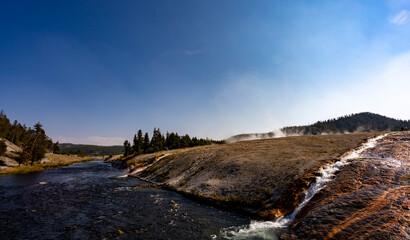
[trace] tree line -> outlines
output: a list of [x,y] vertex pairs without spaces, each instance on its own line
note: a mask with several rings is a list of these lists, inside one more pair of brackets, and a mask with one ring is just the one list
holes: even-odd
[[0,138],[2,139],[0,142],[0,155],[3,155],[6,151],[4,139],[9,141],[22,148],[22,152],[20,152],[16,160],[20,164],[32,164],[40,161],[44,156],[47,150],[58,150],[58,142],[55,144],[53,144],[52,139],[47,136],[43,127],[41,123],[36,123],[32,128],[20,123],[16,119],[12,124],[2,109],[0,112]]
[[325,133],[334,133],[357,132],[384,131],[397,131],[410,129],[410,121],[406,120],[399,120],[376,114],[368,112],[362,112],[364,113],[352,114],[343,116],[335,119],[331,119],[324,121],[319,121],[311,125],[303,126],[295,126],[282,128],[281,130],[287,134],[292,134],[315,135]]
[[118,146],[101,146],[93,145],[79,144],[63,143],[59,145],[62,154],[69,154],[67,155],[74,154],[79,156],[86,155],[110,155],[121,154],[123,151],[123,147],[122,145]]
[[181,136],[178,135],[178,133],[170,132],[172,133],[167,132],[165,135],[161,133],[160,129],[154,128],[153,133],[151,139],[147,131],[143,136],[142,130],[139,130],[137,134],[135,134],[132,143],[125,139],[124,146],[124,156],[144,154],[145,153],[152,153],[164,150],[169,150],[173,149],[190,147],[207,145],[214,144],[221,144],[225,141],[217,141],[210,139],[205,139],[201,138],[199,139],[195,137],[191,138],[188,134]]

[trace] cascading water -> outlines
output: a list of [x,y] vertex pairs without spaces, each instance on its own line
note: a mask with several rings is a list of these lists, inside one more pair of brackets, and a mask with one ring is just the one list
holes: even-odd
[[293,212],[291,215],[283,216],[274,221],[252,221],[250,225],[239,227],[234,227],[226,228],[221,230],[221,237],[228,239],[247,239],[251,238],[262,239],[278,239],[277,236],[287,228],[294,219],[297,214],[310,200],[315,194],[325,187],[328,182],[332,180],[336,172],[349,163],[349,159],[359,158],[365,150],[375,147],[377,141],[389,134],[384,134],[368,140],[367,142],[362,145],[357,149],[343,155],[339,161],[325,167],[320,170],[320,176],[316,177],[316,181],[308,189],[304,199]]

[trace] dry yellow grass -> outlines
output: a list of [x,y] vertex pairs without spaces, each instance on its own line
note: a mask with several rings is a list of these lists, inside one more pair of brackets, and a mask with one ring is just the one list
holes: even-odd
[[45,156],[50,162],[40,164],[28,165],[23,165],[16,167],[10,167],[2,169],[0,169],[0,176],[11,174],[23,174],[31,172],[35,172],[53,168],[65,166],[75,163],[89,161],[99,157],[80,157],[72,155],[73,156],[54,154],[46,154],[46,156]]

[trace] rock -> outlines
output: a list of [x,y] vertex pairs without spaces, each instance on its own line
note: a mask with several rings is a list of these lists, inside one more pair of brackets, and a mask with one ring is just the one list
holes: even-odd
[[43,158],[40,162],[41,164],[48,163],[52,162],[52,161],[46,158]]
[[11,158],[3,156],[1,156],[0,159],[1,163],[2,161],[4,165],[8,167],[12,167],[19,166],[18,162]]
[[11,152],[20,152],[23,150],[21,149],[23,148],[19,147],[11,142],[7,140],[5,140],[5,142],[7,146],[7,147],[6,151]]

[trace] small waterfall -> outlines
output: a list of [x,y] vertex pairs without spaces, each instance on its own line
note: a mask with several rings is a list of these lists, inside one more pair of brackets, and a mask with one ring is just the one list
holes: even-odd
[[221,237],[228,239],[247,239],[251,238],[262,239],[278,239],[277,236],[287,228],[294,219],[297,214],[310,200],[315,194],[325,187],[328,182],[332,180],[336,172],[349,163],[349,159],[359,158],[365,150],[375,147],[377,141],[389,134],[384,134],[370,139],[358,148],[343,155],[339,161],[325,167],[320,170],[320,176],[316,177],[316,181],[309,188],[303,201],[297,207],[292,214],[278,218],[274,221],[252,221],[250,225],[239,227],[234,227],[226,228],[221,230]]

